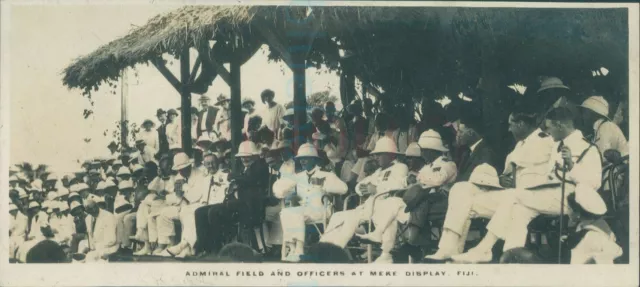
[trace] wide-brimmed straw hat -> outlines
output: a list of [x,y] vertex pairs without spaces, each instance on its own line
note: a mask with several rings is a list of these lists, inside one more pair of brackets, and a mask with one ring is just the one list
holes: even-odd
[[538,93],[539,93],[545,90],[552,89],[564,89],[569,90],[569,87],[565,86],[561,80],[559,78],[555,77],[551,77],[544,79],[541,83],[541,85],[537,92]]
[[178,152],[174,157],[172,170],[176,171],[184,169],[191,166],[193,163],[193,159],[189,158],[187,154],[183,152]]
[[220,105],[225,102],[230,101],[230,99],[226,96],[222,94],[220,94],[217,98],[216,106]]
[[13,211],[18,210],[18,208],[15,204],[11,203],[9,203],[9,211]]
[[500,184],[498,174],[495,168],[488,164],[484,163],[475,168],[471,174],[469,181],[474,184],[483,187],[488,187],[494,189],[500,189],[504,188]]
[[313,145],[309,143],[306,143],[301,145],[298,149],[298,154],[297,152],[296,158],[307,158],[311,157],[315,158],[319,158],[318,152],[314,145]]
[[441,135],[435,130],[427,130],[420,135],[418,142],[418,146],[422,149],[428,149],[435,150],[443,152],[447,152],[448,150],[444,145],[442,141]]
[[609,116],[609,105],[605,98],[601,96],[592,96],[588,98],[581,104],[581,107],[588,109],[608,119],[609,119],[608,114]]
[[63,188],[59,188],[57,192],[57,198],[59,198],[63,196],[68,195],[70,194],[69,190],[67,188],[61,187]]
[[381,138],[376,142],[374,149],[370,154],[377,154],[384,153],[399,154],[398,150],[397,145],[394,141],[394,140],[388,137],[385,136]]
[[258,155],[260,154],[260,151],[254,142],[248,140],[241,143],[238,148],[238,151],[235,157],[246,157]]

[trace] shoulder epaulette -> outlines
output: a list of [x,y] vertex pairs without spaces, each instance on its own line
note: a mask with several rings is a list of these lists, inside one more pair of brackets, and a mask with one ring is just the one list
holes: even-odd
[[540,132],[539,134],[538,132],[538,137],[543,138],[545,138],[549,136],[550,135],[544,132]]

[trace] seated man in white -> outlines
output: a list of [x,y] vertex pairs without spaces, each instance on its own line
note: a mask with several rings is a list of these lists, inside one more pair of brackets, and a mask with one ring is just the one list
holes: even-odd
[[[500,204],[487,227],[488,232],[479,244],[466,253],[450,257],[455,261],[465,263],[488,262],[492,259],[491,248],[500,237],[505,240],[504,250],[525,246],[529,222],[540,214],[555,215],[560,215],[561,203],[564,203],[564,212],[571,213],[567,204],[566,197],[575,191],[582,190],[598,190],[601,185],[601,175],[602,171],[600,155],[596,147],[587,142],[583,137],[582,133],[574,127],[574,115],[567,107],[559,107],[552,110],[546,117],[545,124],[549,133],[556,143],[552,148],[551,157],[545,174],[547,178],[545,183],[520,187],[519,183],[517,188],[513,194],[513,202],[505,198]],[[566,172],[565,191],[565,198],[561,197],[563,172]]]
[[[179,243],[166,249],[165,255],[182,257],[195,255],[194,249],[197,238],[195,219],[195,210],[205,204],[207,199],[204,195],[208,190],[210,186],[210,179],[212,175],[207,176],[203,174],[202,169],[197,169],[193,167],[193,160],[189,158],[186,154],[182,152],[174,155],[173,170],[178,172],[178,176],[176,176],[176,186],[174,191],[179,200],[186,204],[181,204],[173,208],[165,208],[157,220],[158,230],[172,231],[174,227],[174,220],[179,220],[182,228],[182,237]],[[162,235],[175,235],[175,230],[172,233]]]
[[[507,157],[503,174],[500,178],[501,186],[508,189],[499,189],[488,192],[484,191],[477,186],[468,182],[459,182],[454,185],[449,193],[449,203],[437,252],[425,258],[432,260],[447,260],[453,255],[460,254],[463,250],[472,218],[491,218],[505,197],[510,197],[514,188],[528,188],[543,184],[547,182],[546,174],[553,144],[553,139],[537,128],[537,119],[534,113],[528,114],[523,106],[511,114],[509,118],[509,129],[514,137],[518,141],[514,149]],[[515,186],[513,178],[517,179]]]
[[[434,189],[454,181],[457,174],[456,164],[443,154],[449,150],[443,145],[440,134],[433,130],[429,130],[422,133],[417,144],[413,143],[408,146],[406,156],[410,157],[415,155],[410,153],[413,150],[414,144],[417,149],[415,156],[419,156],[427,163],[420,168],[417,173],[410,172],[407,178],[407,185],[411,187],[406,191],[403,200],[406,205],[404,209],[396,210],[396,213],[388,213],[388,218],[384,220],[381,226],[377,226],[374,232],[363,235],[356,235],[363,239],[374,242],[380,242],[385,246],[395,246],[395,236],[391,237],[384,237],[384,233],[389,232],[396,232],[391,230],[387,231],[388,228],[397,229],[398,222],[411,224],[410,229],[425,227],[431,203],[427,201],[427,197]],[[381,263],[385,260],[391,264],[391,258],[390,254],[386,254],[375,261]],[[412,230],[414,236],[418,236],[418,232]],[[385,240],[392,240],[392,242],[385,242]],[[388,252],[391,250],[383,250]]]
[[85,210],[88,215],[85,219],[88,235],[89,251],[85,258],[85,262],[103,262],[107,260],[110,255],[118,251],[118,242],[116,234],[116,220],[114,215],[106,210],[100,209],[92,199],[88,199],[85,203]]
[[[364,179],[356,185],[356,192],[360,195],[369,194],[371,195],[364,204],[355,209],[339,212],[332,216],[327,228],[320,241],[334,244],[344,248],[354,235],[359,224],[371,218],[374,224],[379,228],[385,229],[385,225],[389,222],[390,214],[396,214],[406,206],[400,197],[389,197],[390,194],[384,195],[374,201],[375,195],[406,188],[406,180],[408,173],[408,167],[396,160],[398,153],[396,143],[390,137],[382,137],[377,141],[374,149],[371,153],[378,162],[379,168],[372,174]],[[386,228],[387,232],[383,233],[383,240],[386,244],[382,246],[383,254],[376,260],[380,262],[389,262],[397,228]]]
[[292,251],[290,255],[283,255],[287,261],[299,261],[304,252],[305,230],[305,224],[317,222],[323,219],[327,211],[324,206],[322,199],[325,194],[345,194],[348,190],[346,183],[342,182],[334,173],[321,171],[317,164],[319,159],[317,151],[313,145],[308,143],[300,146],[296,157],[300,162],[304,170],[293,177],[282,177],[274,183],[273,188],[274,196],[281,199],[292,196],[299,200],[300,206],[284,208],[280,214],[280,219],[282,224],[283,238],[283,244],[289,245]]

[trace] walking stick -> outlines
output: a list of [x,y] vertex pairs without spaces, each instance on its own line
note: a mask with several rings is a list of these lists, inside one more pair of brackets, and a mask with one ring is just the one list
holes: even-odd
[[566,179],[566,173],[567,165],[565,161],[563,164],[562,180],[561,187],[561,198],[560,217],[559,230],[559,234],[558,243],[559,241],[558,250],[558,264],[561,264],[562,260],[562,237],[564,228],[564,224],[563,220],[564,216],[564,203]]

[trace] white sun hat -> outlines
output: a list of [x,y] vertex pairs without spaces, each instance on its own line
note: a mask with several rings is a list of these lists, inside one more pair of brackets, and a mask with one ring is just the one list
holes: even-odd
[[27,192],[22,188],[20,187],[16,187],[15,190],[17,190],[19,195],[20,200],[21,199],[28,198],[29,196]]
[[49,191],[51,192],[48,192],[46,198],[48,199],[46,200],[51,200],[51,201],[56,199],[58,196],[57,192],[53,191]]
[[116,166],[117,165],[121,166],[123,165],[122,160],[118,159],[114,161],[112,165],[112,166]]
[[15,175],[11,175],[9,181],[10,183],[15,182],[19,182],[20,180],[17,175],[13,174]]
[[143,170],[143,166],[140,164],[134,164],[131,168],[132,172],[135,173],[140,171]]
[[96,191],[100,191],[106,189],[107,183],[106,181],[100,181],[97,185],[95,189]]
[[419,138],[418,143],[421,149],[428,149],[435,150],[443,152],[447,152],[448,150],[443,144],[441,136],[437,131],[431,129],[422,133]]
[[131,172],[129,168],[125,166],[121,166],[123,167],[120,167],[117,173],[117,176],[130,175],[131,175]]
[[480,186],[496,188],[502,189],[503,188],[500,184],[498,174],[495,168],[488,164],[484,163],[475,168],[471,174],[469,180],[472,183]]
[[133,182],[130,180],[126,180],[128,181],[121,181],[118,186],[118,189],[122,191],[122,190],[126,190],[133,189]]
[[71,212],[72,211],[76,209],[84,206],[80,203],[76,201],[72,201],[69,208]]
[[80,195],[79,194],[75,192],[71,192],[70,194],[69,192],[69,196],[68,199],[70,200],[74,198],[80,198]]
[[421,157],[421,151],[420,147],[417,143],[413,142],[414,143],[409,144],[405,152],[405,156],[410,157]]
[[183,152],[179,152],[181,153],[177,153],[174,157],[172,170],[176,171],[181,170],[190,166],[193,164],[193,160],[185,153]]
[[54,173],[49,173],[51,174],[48,174],[46,178],[46,182],[56,181],[60,178],[59,177],[58,175]]
[[30,201],[28,207],[29,209],[33,208],[40,207],[40,204],[36,201]]
[[238,152],[235,157],[244,157],[257,155],[261,154],[258,148],[254,142],[247,140],[248,141],[244,141],[239,145],[238,150]]
[[59,198],[65,195],[69,195],[69,190],[67,188],[61,187],[63,188],[59,188],[57,192],[57,198]]
[[297,152],[296,158],[312,157],[319,158],[317,150],[314,145],[310,144],[311,143],[306,143],[301,145],[298,149],[298,154]]
[[588,109],[598,114],[603,116],[608,119],[609,109],[609,105],[605,98],[601,96],[592,96],[588,98],[582,103],[581,107]]
[[397,145],[391,138],[384,136],[378,140],[375,145],[374,150],[369,154],[390,153],[395,154],[399,154],[398,150]]
[[9,211],[13,211],[18,210],[17,206],[15,204],[11,203],[9,203]]
[[540,87],[537,92],[538,93],[539,93],[545,90],[550,89],[557,88],[569,90],[569,87],[565,86],[561,80],[559,78],[555,77],[550,77],[543,80]]
[[76,183],[77,192],[79,193],[86,190],[89,190],[90,188],[86,183],[82,182],[77,184]]
[[60,210],[61,211],[66,211],[70,209],[69,206],[70,205],[66,202],[62,202],[62,201],[58,203]]
[[590,213],[597,215],[603,215],[607,212],[607,208],[605,202],[595,189],[589,187],[584,185],[577,185],[575,191],[575,199],[576,203],[580,205],[584,210]]

